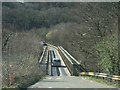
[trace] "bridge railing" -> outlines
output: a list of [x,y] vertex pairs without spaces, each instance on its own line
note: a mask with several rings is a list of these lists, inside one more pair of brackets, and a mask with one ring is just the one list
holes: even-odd
[[63,47],[59,46],[58,45],[58,50],[61,55],[62,56],[65,63],[71,74],[72,75],[78,76],[81,70],[82,71],[86,71],[77,60],[68,53]]
[[46,57],[47,55],[46,60],[47,58],[46,67],[46,74],[49,75],[49,65],[50,55],[50,51],[47,50],[47,54]]
[[41,64],[45,55],[46,49],[47,51],[47,46],[44,46],[43,52],[40,58],[39,63],[40,64]]
[[75,58],[67,52],[64,48],[60,46],[60,47],[67,55],[74,64],[74,65],[78,70],[77,69],[78,74],[80,72],[86,71],[87,73],[87,71]]
[[67,52],[64,48],[60,46],[60,48],[68,55],[66,56],[70,56],[69,57],[73,63],[81,64],[76,60],[76,59]]
[[73,64],[71,60],[69,58],[63,51],[60,47],[58,47],[58,51],[62,58],[69,71],[72,76],[73,74]]

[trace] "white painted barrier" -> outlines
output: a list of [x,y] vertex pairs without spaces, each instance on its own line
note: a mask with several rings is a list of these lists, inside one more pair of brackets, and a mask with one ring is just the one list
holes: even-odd
[[60,47],[71,59],[78,64],[80,64],[76,59],[67,52],[64,48],[60,46]]
[[39,63],[42,63],[43,58],[45,54],[47,47],[48,46],[44,46],[44,49],[41,57],[40,58]]

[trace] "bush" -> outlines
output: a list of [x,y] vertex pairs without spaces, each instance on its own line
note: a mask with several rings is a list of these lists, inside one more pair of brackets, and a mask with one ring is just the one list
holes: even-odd
[[[26,32],[21,32],[17,33],[13,31],[14,32],[8,30],[8,32],[3,30],[4,35],[6,32],[6,37],[3,37],[3,39],[4,39],[12,33],[12,34],[7,43],[4,47],[3,54],[3,87],[12,86],[17,86],[15,85],[22,83],[18,86],[24,86],[24,87],[30,85],[31,84],[36,82],[34,81],[38,81],[44,74],[42,70],[42,69],[39,68],[39,65],[38,60],[40,56],[41,51],[42,53],[42,48],[39,43],[40,42],[40,38],[35,34],[34,30],[33,30]],[[24,84],[22,84],[23,82]],[[24,85],[25,84],[25,86]]]

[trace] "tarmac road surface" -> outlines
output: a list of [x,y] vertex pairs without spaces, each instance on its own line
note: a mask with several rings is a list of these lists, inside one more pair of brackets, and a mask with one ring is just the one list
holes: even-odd
[[94,81],[88,80],[84,78],[79,76],[80,77],[70,76],[49,76],[44,79],[29,87],[28,89],[31,88],[113,88],[115,87],[105,85]]

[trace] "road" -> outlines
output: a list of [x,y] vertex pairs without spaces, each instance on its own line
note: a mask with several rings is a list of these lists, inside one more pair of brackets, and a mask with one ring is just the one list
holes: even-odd
[[[71,75],[64,62],[62,58],[58,52],[56,48],[52,47],[49,46],[47,51],[46,53],[47,57],[44,59],[42,63],[42,64],[44,68],[47,64],[47,59],[49,63],[48,68],[48,72],[49,76],[46,77],[42,80],[41,80],[28,88],[28,89],[31,88],[113,88],[115,87],[104,85],[106,84],[103,84],[93,81],[87,79],[81,76],[71,76]],[[61,61],[61,67],[53,67],[52,64],[53,60],[52,62],[53,57],[59,58]],[[54,54],[50,53],[51,50],[51,52],[54,51]],[[48,59],[49,56],[49,61]]]
[[[62,58],[56,49],[52,47],[49,47],[48,50],[51,51],[49,50],[54,51],[55,55],[56,58],[60,58],[61,62],[61,67],[52,67],[51,65],[48,67],[52,69],[49,69],[50,73],[49,71],[49,75],[54,76],[70,76],[69,70],[67,68],[65,64],[62,59]],[[51,62],[48,62],[52,64],[52,61],[50,60],[49,61]]]
[[88,80],[84,78],[79,76],[80,77],[70,76],[53,76],[55,77],[51,76],[50,76],[46,77],[46,78],[31,86],[28,88],[114,88],[112,86],[108,86],[94,81]]

